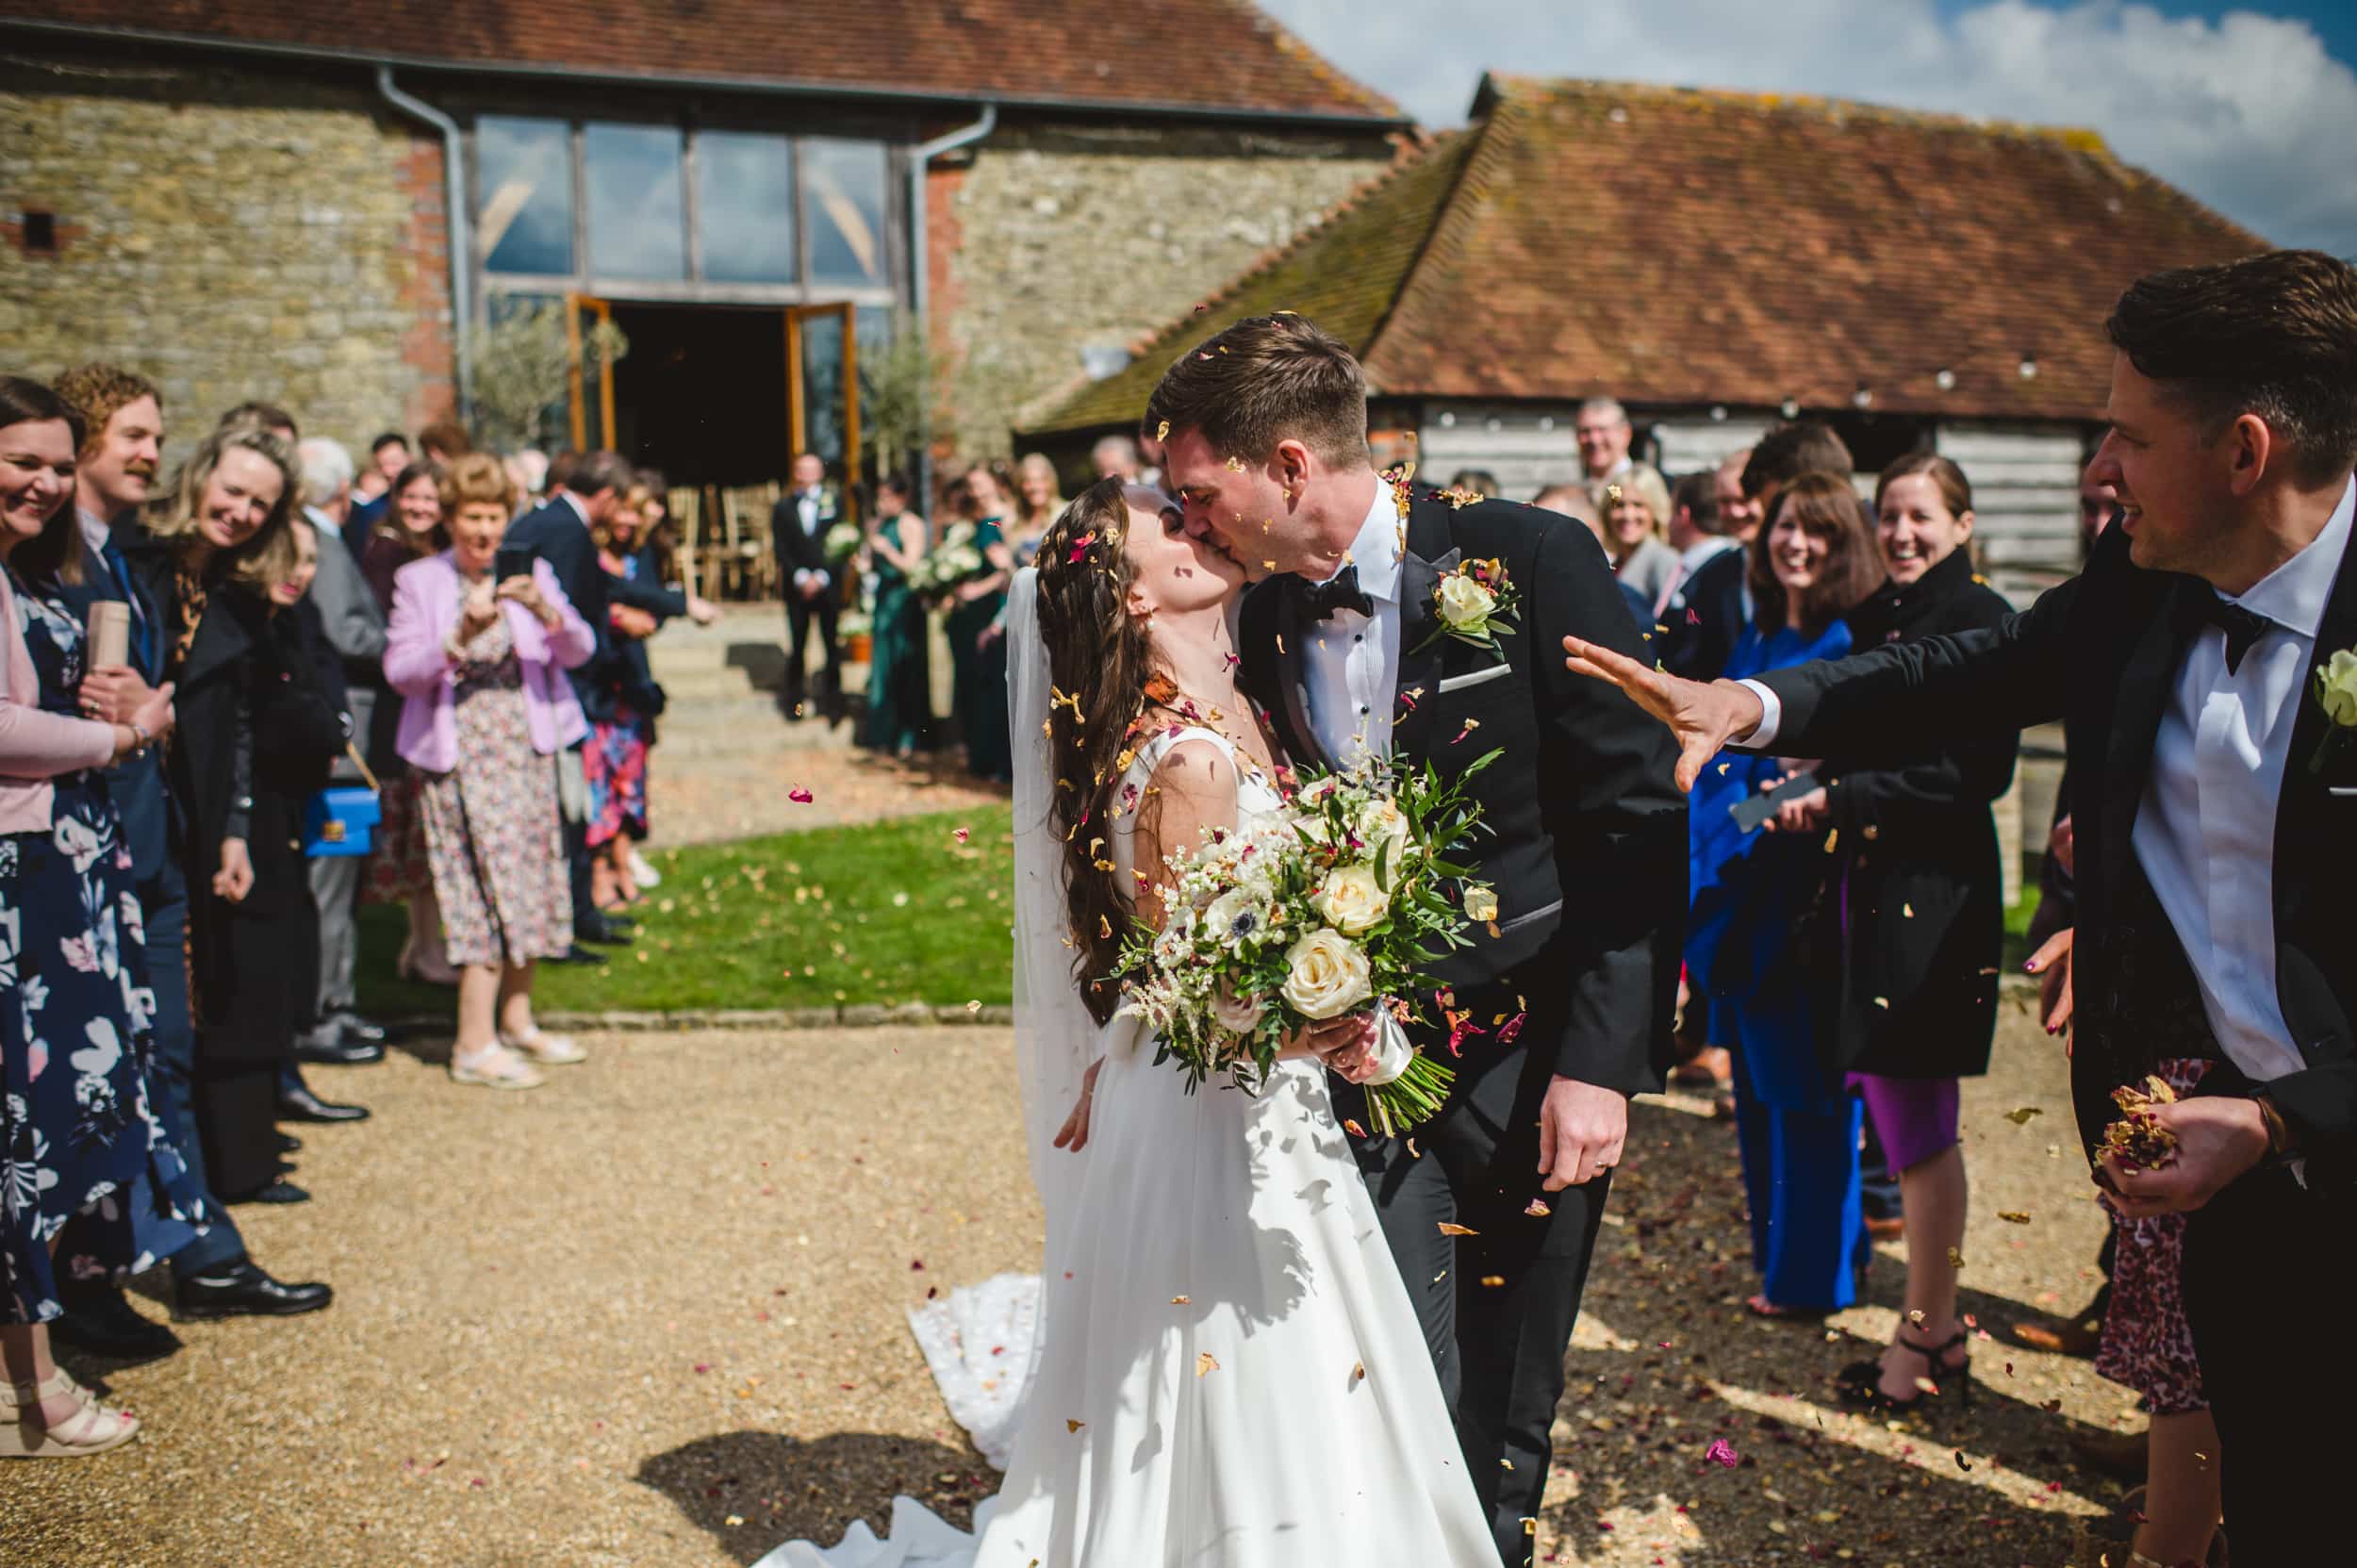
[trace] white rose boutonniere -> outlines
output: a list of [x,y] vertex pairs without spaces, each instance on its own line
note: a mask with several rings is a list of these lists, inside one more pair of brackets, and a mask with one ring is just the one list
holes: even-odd
[[1286,1002],[1308,1020],[1323,1021],[1343,1015],[1372,997],[1370,966],[1366,955],[1336,931],[1323,927],[1298,939],[1287,952],[1288,973],[1280,991]]
[[1442,574],[1434,590],[1435,629],[1414,652],[1419,652],[1442,635],[1451,636],[1503,658],[1496,634],[1500,629],[1514,626],[1520,606],[1520,595],[1500,560],[1470,560]]
[[2309,762],[2310,772],[2321,772],[2332,752],[2346,745],[2350,734],[2357,730],[2357,650],[2336,650],[2316,672],[2316,699],[2331,726]]

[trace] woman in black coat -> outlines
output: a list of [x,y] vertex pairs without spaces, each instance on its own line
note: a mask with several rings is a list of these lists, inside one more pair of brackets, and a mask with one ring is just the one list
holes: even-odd
[[289,522],[296,492],[292,454],[283,442],[257,428],[233,427],[205,437],[185,465],[173,494],[124,546],[127,563],[146,581],[170,635],[165,677],[176,683],[178,723],[166,761],[171,795],[181,817],[190,900],[191,1008],[197,1032],[192,1105],[213,1190],[227,1202],[277,1195],[278,1151],[274,1134],[278,1068],[290,1056],[294,1022],[283,933],[258,939],[255,931],[307,892],[307,877],[299,848],[300,805],[289,818],[283,799],[257,780],[257,753],[275,754],[296,734],[295,658],[272,616],[269,589],[290,577],[296,552]]
[[[1990,804],[2011,785],[2018,737],[1961,737],[1936,755],[1821,764],[1825,787],[1812,808],[1776,825],[1829,834],[1836,864],[1807,940],[1819,1037],[1826,1066],[1861,1094],[1903,1194],[1908,1257],[1906,1314],[1885,1355],[1843,1369],[1839,1389],[1847,1401],[1873,1409],[1904,1409],[1924,1397],[1917,1379],[1966,1386],[1966,1333],[1956,1316],[1957,1252],[1963,1241],[1968,1193],[1958,1136],[1958,1078],[1986,1073],[1994,1033],[2003,915],[1999,847]],[[1975,575],[1968,544],[1973,520],[1969,483],[1951,459],[1920,452],[1895,461],[1877,482],[1877,533],[1891,578],[1849,616],[1856,652],[1897,641],[1992,627],[2011,612],[2007,602]]]

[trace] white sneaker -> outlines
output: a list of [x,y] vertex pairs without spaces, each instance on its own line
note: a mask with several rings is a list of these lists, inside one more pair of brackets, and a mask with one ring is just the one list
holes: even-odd
[[539,1086],[543,1081],[541,1074],[509,1049],[496,1044],[477,1051],[454,1050],[449,1067],[449,1075],[454,1082],[504,1090],[529,1089]]
[[630,852],[628,864],[631,879],[635,885],[642,888],[651,888],[660,885],[661,876],[640,852],[634,848]]
[[569,1037],[547,1034],[536,1028],[528,1034],[501,1034],[500,1041],[504,1048],[543,1065],[570,1065],[585,1061],[587,1053]]

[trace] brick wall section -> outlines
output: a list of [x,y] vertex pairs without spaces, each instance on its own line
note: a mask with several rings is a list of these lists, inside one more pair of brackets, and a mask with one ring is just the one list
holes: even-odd
[[1018,125],[987,139],[954,182],[937,173],[928,191],[936,344],[948,357],[948,422],[964,453],[1005,452],[1009,430],[1080,376],[1085,346],[1124,346],[1163,325],[1391,163],[1392,147],[1381,135],[1217,129]]
[[8,371],[47,377],[70,363],[105,358],[142,371],[162,385],[176,451],[221,410],[254,396],[289,406],[308,433],[331,435],[356,448],[387,425],[414,424],[450,407],[452,367],[439,144],[384,114],[369,91],[245,71],[233,77],[204,69],[54,59],[38,68],[20,62],[0,78],[0,218],[20,228],[25,210],[54,211],[60,241],[56,256],[26,256],[13,233],[0,249],[0,355]]

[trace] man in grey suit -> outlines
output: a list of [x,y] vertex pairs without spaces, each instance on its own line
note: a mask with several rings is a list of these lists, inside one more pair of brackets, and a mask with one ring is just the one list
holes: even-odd
[[[382,610],[357,562],[357,540],[342,541],[352,504],[353,459],[338,442],[315,437],[299,443],[298,455],[304,513],[320,536],[318,571],[308,593],[321,613],[329,642],[344,663],[352,736],[364,748],[384,684],[381,665],[387,635]],[[318,855],[308,862],[309,878],[319,910],[321,945],[320,985],[311,1021],[297,1039],[297,1055],[302,1060],[338,1065],[371,1063],[383,1057],[385,1031],[355,1012],[356,902],[363,858]],[[333,779],[338,785],[365,781],[349,756],[338,764]]]

